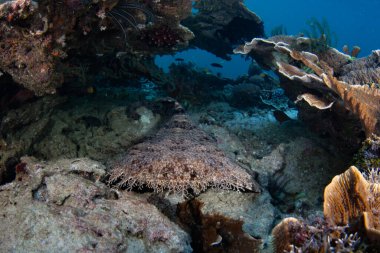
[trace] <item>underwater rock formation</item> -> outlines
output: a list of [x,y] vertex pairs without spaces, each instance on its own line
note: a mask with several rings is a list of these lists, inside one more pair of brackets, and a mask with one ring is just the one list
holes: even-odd
[[[0,68],[5,72],[10,74],[16,82],[40,95],[48,93],[54,93],[56,87],[63,81],[61,73],[56,72],[56,59],[51,55],[52,51],[52,37],[43,35],[48,28],[48,21],[46,17],[38,18],[37,12],[38,6],[35,2],[28,0],[18,0],[16,1],[10,1],[0,4]],[[27,28],[17,25],[21,23],[27,23]]]
[[12,108],[0,115],[0,184],[11,181],[14,173],[14,167],[21,156],[29,154],[42,160],[54,160],[62,158],[88,157],[104,163],[136,143],[156,129],[160,122],[165,109],[160,103],[142,101],[147,94],[143,91],[133,88],[119,90],[115,88],[115,95],[108,91],[106,96],[94,94],[86,96],[73,96],[69,98],[65,96],[46,96],[27,103],[17,108]]
[[105,176],[105,167],[97,162],[87,159],[61,160],[48,163],[35,161],[31,158],[27,157],[22,159],[24,170],[19,172],[17,180],[11,183],[0,187],[0,202],[2,206],[0,212],[1,218],[0,229],[7,233],[0,233],[2,251],[33,252],[143,252],[192,252],[189,235],[159,212],[157,208],[150,204],[142,197],[130,192],[117,193],[99,181]]
[[[329,48],[321,52],[314,50],[316,52],[311,53],[310,44],[311,39],[280,36],[282,37],[276,37],[272,40],[254,39],[250,42],[236,49],[234,53],[248,54],[255,58],[262,66],[275,70],[281,78],[281,84],[292,99],[302,99],[305,93],[313,95],[314,102],[306,104],[336,117],[327,116],[321,122],[327,122],[333,119],[335,123],[340,119],[345,122],[345,126],[339,126],[331,122],[325,131],[330,131],[331,136],[340,136],[341,139],[353,142],[355,138],[359,138],[354,147],[360,143],[360,131],[355,124],[355,118],[359,119],[367,137],[371,136],[372,133],[376,134],[380,134],[380,110],[378,105],[380,104],[380,90],[373,84],[379,81],[376,74],[378,70],[374,70],[366,69],[372,74],[360,79],[366,81],[370,80],[370,83],[365,83],[357,84],[356,81],[351,79],[354,83],[349,83],[342,81],[344,77],[339,75],[342,71],[344,65],[347,69],[350,64],[350,60],[349,56],[343,54],[332,48]],[[374,51],[372,56],[364,62],[373,62],[373,58],[377,59],[380,52]],[[300,116],[305,115],[302,111],[310,113],[310,109],[304,108],[300,106]],[[327,106],[315,106],[319,96],[320,103]],[[351,112],[353,116],[347,115],[345,108]],[[362,67],[363,64],[356,64]],[[338,128],[345,128],[344,132],[343,130]],[[343,133],[348,136],[344,137]],[[355,65],[350,67],[355,68]]]
[[[77,61],[76,57],[85,58],[97,54],[102,55],[106,51],[126,51],[135,55],[171,52],[188,45],[188,40],[193,38],[192,32],[179,23],[191,13],[191,1],[151,1],[147,3],[105,0],[107,1],[60,1],[44,0],[36,2],[29,0],[13,0],[0,4],[0,70],[10,74],[16,82],[39,95],[55,93],[57,88],[65,82],[65,76],[71,74],[71,65]],[[154,20],[148,22],[148,16],[152,16]]]
[[53,114],[57,106],[61,104],[66,100],[63,96],[59,98],[47,96],[37,101],[31,106],[27,105],[17,109],[10,110],[1,118],[0,127],[0,184],[14,180],[14,175],[15,165],[19,162],[19,157],[31,150],[36,141],[44,136],[51,122],[49,117]]
[[[271,226],[270,219],[255,219],[258,213],[266,212],[269,218],[273,215],[273,210],[270,205],[263,203],[263,199],[258,194],[252,193],[226,192],[225,191],[217,192],[212,190],[202,194],[197,198],[178,205],[178,215],[181,222],[188,227],[191,232],[193,239],[192,245],[195,252],[210,252],[214,253],[231,252],[250,252],[259,253],[262,245],[262,240],[253,235],[256,231],[264,237],[268,236],[265,230]],[[237,205],[241,207],[238,211],[232,207]]]
[[[213,189],[201,194],[193,200],[189,200],[189,203],[180,204],[179,210],[188,212],[192,211],[195,218],[200,218],[206,216],[210,217],[219,215],[229,219],[242,222],[241,230],[252,238],[260,238],[263,244],[270,233],[275,217],[275,209],[271,202],[271,198],[268,192],[254,193],[243,193],[232,191],[217,190]],[[188,210],[189,206],[197,207],[196,210]],[[187,218],[180,215],[180,219],[185,219]],[[203,222],[198,220],[199,224]],[[240,206],[237,210],[236,206]]]
[[195,1],[195,8],[197,9],[197,13],[182,22],[195,33],[195,39],[190,43],[195,46],[208,51],[222,58],[229,59],[228,54],[232,54],[232,46],[252,38],[253,37],[260,37],[264,35],[263,22],[257,15],[245,7],[242,0],[202,0],[198,1]]
[[187,195],[189,189],[193,193],[198,194],[210,187],[225,189],[249,190],[259,192],[259,187],[250,175],[240,167],[225,156],[223,152],[216,147],[211,137],[196,127],[185,114],[180,113],[174,115],[166,125],[160,129],[155,136],[129,149],[127,154],[120,160],[116,161],[110,176],[110,181],[115,183],[120,187],[126,186],[129,189],[145,186],[152,188],[157,192],[161,192],[166,190]]

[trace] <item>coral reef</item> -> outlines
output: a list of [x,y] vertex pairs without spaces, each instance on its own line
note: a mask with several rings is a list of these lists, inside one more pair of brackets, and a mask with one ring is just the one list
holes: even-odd
[[276,253],[285,252],[293,253],[314,252],[355,252],[360,244],[361,240],[357,233],[350,234],[344,229],[346,228],[337,226],[335,227],[329,226],[324,222],[322,218],[315,218],[310,224],[302,220],[290,217],[283,220],[272,231],[274,247]]
[[[55,1],[47,0],[35,2],[28,0],[14,0],[0,4],[0,69],[12,76],[15,81],[39,95],[55,93],[57,88],[66,82],[66,71],[76,62],[76,58],[90,57],[95,54],[102,55],[107,51],[111,51],[115,58],[115,51],[126,51],[132,56],[169,52],[185,47],[193,36],[192,32],[180,24],[181,20],[187,17],[191,12],[191,1],[174,2],[169,0],[163,1],[151,1],[147,4],[135,3],[125,3],[115,4],[119,1]],[[144,24],[148,15],[144,8],[150,9],[154,18],[154,24]],[[124,33],[124,40],[119,40],[120,36],[120,27]],[[128,27],[125,23],[129,23]]]
[[209,187],[215,187],[223,189],[231,189],[259,191],[259,187],[249,174],[232,161],[220,150],[213,144],[212,138],[195,126],[185,114],[178,113],[174,115],[166,125],[160,129],[154,137],[132,147],[124,157],[113,166],[110,178],[110,182],[116,182],[119,187],[126,186],[129,190],[136,186],[141,186],[145,185],[159,192],[166,190],[170,192],[177,192],[185,194],[190,190],[196,194],[206,190]]
[[378,169],[372,170],[368,176],[372,181],[365,178],[356,167],[352,166],[347,171],[340,175],[334,177],[330,184],[325,188],[324,197],[324,218],[315,218],[309,221],[300,220],[295,218],[289,218],[285,219],[272,230],[276,252],[352,252],[359,249],[360,244],[368,250],[379,242],[380,235],[379,228],[380,222],[378,218],[379,208],[379,195],[380,185],[378,180]]
[[263,23],[257,15],[246,8],[241,0],[201,0],[195,2],[195,7],[198,12],[182,22],[195,33],[195,38],[191,43],[195,46],[208,51],[222,58],[229,59],[228,54],[231,54],[233,45],[244,41],[256,36],[258,37],[263,36],[264,32]]
[[[334,123],[330,123],[323,127],[325,131],[329,132],[331,136],[339,136],[338,138],[343,139],[345,143],[354,141],[353,145],[358,148],[359,144],[363,138],[355,122],[355,118],[359,119],[367,137],[371,136],[372,133],[376,134],[380,133],[379,115],[380,91],[376,86],[369,86],[364,83],[360,85],[353,83],[348,83],[341,80],[344,76],[333,76],[342,72],[343,66],[349,66],[349,59],[331,47],[321,54],[304,51],[303,45],[312,39],[289,37],[282,36],[281,38],[277,37],[272,40],[254,39],[249,43],[235,49],[235,53],[249,54],[257,60],[262,66],[275,70],[281,78],[280,84],[291,98],[295,99],[299,96],[304,96],[305,93],[313,95],[314,103],[319,96],[322,105],[321,109],[331,106],[328,111],[324,110],[325,113],[318,113],[325,118],[321,122],[327,123],[329,118],[334,119]],[[298,103],[301,119],[304,114],[307,122],[307,115],[312,113],[312,110],[305,108]],[[366,77],[376,83],[376,73],[369,68],[365,69],[372,74]],[[362,66],[367,62],[373,62],[373,58],[376,58],[376,52],[366,60],[361,60],[364,62],[357,65]],[[336,123],[337,118],[341,119],[344,123],[339,127]],[[353,116],[347,116],[346,110],[351,112]],[[309,118],[316,118],[314,112],[314,116]],[[341,127],[345,128],[343,133]],[[332,115],[336,116],[331,118]]]
[[[221,99],[224,86],[228,84],[231,80],[218,77],[210,74],[197,68],[195,64],[191,62],[186,63],[172,64],[169,67],[169,81],[162,85],[169,96],[174,98],[185,106],[191,104],[196,105],[206,103],[211,100],[217,99]],[[214,92],[210,94],[210,87]],[[204,85],[206,83],[209,85]]]
[[367,57],[354,60],[350,63],[343,66],[340,72],[340,79],[345,82],[352,84],[365,84],[369,85],[376,84],[380,84],[380,69],[379,65],[380,61],[380,50],[374,50],[372,54]]
[[[62,75],[56,71],[56,59],[50,54],[52,45],[53,37],[41,35],[46,31],[39,31],[37,27],[41,25],[47,26],[47,17],[37,20],[33,23],[30,21],[35,19],[38,7],[35,2],[28,0],[18,0],[16,1],[10,1],[0,4],[0,69],[9,74],[13,77],[15,81],[39,95],[47,93],[54,93],[55,89],[62,81]],[[17,23],[31,23],[26,29]]]
[[150,204],[141,196],[129,192],[118,193],[99,181],[105,176],[105,167],[97,162],[87,159],[61,160],[48,163],[37,161],[29,157],[21,159],[25,169],[20,174],[18,180],[0,187],[0,202],[2,206],[0,213],[2,220],[0,225],[1,231],[7,231],[7,233],[0,233],[0,239],[2,243],[2,251],[32,252],[90,252],[192,252],[189,235],[159,212],[157,208]]
[[362,170],[364,171],[367,170],[371,170],[374,168],[380,168],[380,139],[377,135],[372,135],[372,136],[364,141],[363,145],[356,155],[354,157],[354,164]]
[[368,182],[356,167],[352,166],[343,174],[335,177],[330,184],[326,187],[324,195],[324,214],[327,221],[333,225],[354,225],[360,221],[360,217],[364,219],[364,224],[367,235],[370,239],[375,239],[375,242],[378,242],[380,238],[380,231],[379,233],[380,222],[378,216],[380,205],[380,192],[380,182]]

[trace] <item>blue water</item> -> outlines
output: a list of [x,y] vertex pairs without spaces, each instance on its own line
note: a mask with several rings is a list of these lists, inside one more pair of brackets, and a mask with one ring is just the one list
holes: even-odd
[[[231,60],[227,61],[216,56],[206,51],[198,49],[191,49],[178,53],[174,55],[170,55],[160,56],[156,57],[156,64],[162,68],[166,72],[168,72],[169,65],[176,62],[175,58],[181,58],[185,60],[185,62],[190,62],[195,63],[198,69],[202,72],[208,73],[216,75],[220,74],[223,77],[234,79],[235,78],[242,75],[247,74],[250,61],[246,61],[244,56],[236,55],[232,55]],[[213,67],[211,63],[217,63],[223,66],[222,68]]]
[[289,34],[296,34],[307,28],[305,21],[311,17],[315,17],[320,20],[325,17],[329,23],[331,31],[334,31],[338,37],[338,44],[337,49],[341,50],[343,45],[347,44],[351,46],[356,45],[360,46],[363,50],[359,56],[366,56],[373,50],[380,48],[380,0],[368,0],[364,1],[344,0],[285,0],[245,0],[247,6],[263,19],[266,32],[268,35],[272,28],[279,25],[285,25]]
[[[341,51],[343,46],[347,44],[351,48],[356,45],[361,47],[361,52],[358,57],[367,56],[373,50],[380,49],[380,0],[355,1],[351,0],[287,0],[245,0],[246,6],[258,15],[264,22],[265,33],[269,36],[272,29],[277,26],[282,25],[286,28],[288,35],[296,35],[309,28],[306,23],[308,19],[314,17],[321,21],[324,18],[328,21],[330,30],[337,34],[337,43],[336,48]],[[239,56],[233,56],[230,62],[221,59],[205,51],[201,50],[190,49],[172,56],[156,57],[156,63],[167,71],[170,64],[175,62],[175,58],[181,58],[196,63],[199,68],[204,71],[215,74],[220,73],[223,77],[232,78],[247,74],[249,63]],[[218,63],[224,66],[222,69],[215,68],[210,65],[212,63]]]

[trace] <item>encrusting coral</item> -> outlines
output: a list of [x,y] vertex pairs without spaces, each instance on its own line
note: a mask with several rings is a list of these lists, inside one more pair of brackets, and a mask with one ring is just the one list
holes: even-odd
[[215,187],[225,189],[250,190],[258,192],[259,187],[249,174],[236,164],[226,157],[224,153],[215,146],[211,137],[196,127],[185,114],[180,113],[174,115],[168,123],[158,131],[154,137],[132,147],[128,152],[120,161],[116,162],[110,177],[110,182],[116,182],[117,186],[121,187],[125,186],[129,189],[145,186],[152,188],[157,192],[166,191],[187,194],[189,189],[196,195],[210,187]]

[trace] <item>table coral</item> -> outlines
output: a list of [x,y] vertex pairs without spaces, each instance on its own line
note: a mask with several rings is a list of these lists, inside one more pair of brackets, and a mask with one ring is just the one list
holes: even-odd
[[[278,73],[281,78],[281,84],[285,89],[291,98],[295,98],[305,93],[310,93],[317,96],[323,94],[321,102],[329,104],[334,101],[336,101],[330,110],[335,113],[340,111],[344,112],[343,108],[347,109],[354,115],[359,118],[367,137],[380,133],[380,110],[378,105],[380,104],[380,90],[374,85],[367,86],[368,83],[378,83],[378,70],[365,67],[368,65],[374,65],[373,62],[377,60],[380,53],[376,51],[367,59],[350,66],[349,56],[344,55],[333,48],[329,48],[322,52],[311,52],[307,51],[311,39],[305,38],[286,37],[284,40],[282,38],[273,40],[254,39],[250,42],[235,49],[234,53],[248,54],[257,60],[262,66],[273,69]],[[351,73],[355,68],[360,69],[361,76],[357,76],[357,80],[344,76],[338,75],[345,69],[343,66],[347,66],[345,72]],[[356,82],[358,80],[364,81],[360,85]],[[346,82],[342,80],[351,80],[352,82]]]
[[236,189],[241,190],[246,189],[255,191],[259,191],[259,187],[249,174],[228,158],[214,144],[212,138],[195,126],[185,114],[175,114],[169,122],[162,128],[158,132],[154,137],[132,147],[128,152],[121,160],[116,162],[111,174],[110,181],[116,182],[119,187],[126,186],[129,190],[136,186],[140,187],[145,185],[159,192],[166,190],[170,192],[178,192],[184,194],[188,193],[189,189],[198,194],[210,187],[215,187],[225,189]]

